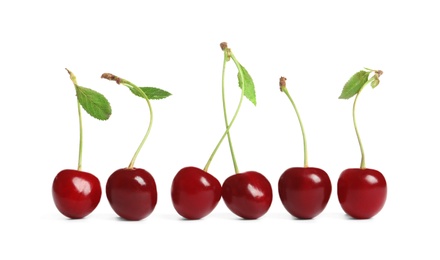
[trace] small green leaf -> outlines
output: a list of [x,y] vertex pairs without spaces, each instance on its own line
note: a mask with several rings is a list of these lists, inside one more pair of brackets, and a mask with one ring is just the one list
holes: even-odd
[[245,86],[244,91],[244,96],[250,100],[255,106],[256,104],[256,96],[254,83],[251,77],[246,69],[240,64],[241,69],[243,73],[244,82],[242,82],[241,78],[239,73],[238,72],[239,87],[242,88],[243,88],[243,84]]
[[376,75],[374,79],[371,83],[371,86],[373,89],[377,87],[379,85],[380,81],[378,77]]
[[111,107],[108,101],[105,96],[94,90],[87,88],[82,87],[75,85],[77,98],[79,102],[83,108],[88,114],[97,119],[102,120],[107,120],[110,116],[112,112]]
[[[171,95],[171,93],[161,89],[153,87],[139,87],[149,99],[154,100],[164,99],[165,98]],[[137,91],[138,90],[134,88],[130,88],[130,89],[134,95],[135,93],[135,95],[143,98],[142,94]]]
[[376,79],[372,81],[371,85],[373,89],[378,86],[380,82],[379,79]]
[[368,80],[369,72],[361,70],[354,74],[347,82],[344,87],[340,96],[339,95],[339,99],[348,99],[352,97],[357,94],[362,87]]

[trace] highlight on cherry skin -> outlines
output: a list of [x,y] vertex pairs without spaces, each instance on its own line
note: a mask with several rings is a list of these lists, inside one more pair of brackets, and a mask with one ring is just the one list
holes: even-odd
[[303,125],[297,108],[286,86],[286,77],[280,77],[280,90],[286,94],[292,105],[296,113],[301,129],[303,137],[304,161],[304,167],[292,167],[284,171],[284,172],[280,177],[278,183],[278,192],[282,203],[286,210],[293,216],[300,219],[312,219],[321,213],[326,207],[330,198],[332,187],[330,179],[327,173],[322,169],[308,166],[308,155],[306,137]]
[[98,178],[92,174],[82,171],[70,169],[66,169],[59,172],[54,179],[52,187],[52,195],[57,209],[65,216],[72,219],[80,219],[85,217],[95,210],[100,201],[102,192],[100,182]]
[[196,167],[184,167],[175,176],[172,182],[171,195],[173,205],[178,214],[187,219],[192,220],[200,219],[206,216],[212,212],[219,202],[221,198],[221,184],[216,178],[207,172]]

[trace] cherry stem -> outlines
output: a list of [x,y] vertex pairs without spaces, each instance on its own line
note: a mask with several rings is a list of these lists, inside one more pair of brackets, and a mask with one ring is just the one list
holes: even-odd
[[300,126],[302,134],[303,139],[304,159],[304,168],[307,168],[308,166],[308,155],[306,137],[305,132],[301,118],[298,110],[295,104],[295,103],[289,93],[285,84],[285,82],[286,78],[282,77],[280,80],[280,88],[282,92],[284,92],[290,101],[294,109],[298,119]]
[[[77,168],[80,172],[82,169],[82,158],[83,138],[83,128],[82,123],[81,106],[77,97],[77,103],[79,122],[79,147],[78,164]],[[66,70],[69,74],[70,78],[74,85],[76,91],[78,85],[77,84],[76,76],[69,70],[66,68],[65,67]]]
[[78,163],[78,167],[77,167],[80,172],[82,169],[82,157],[83,139],[83,129],[82,124],[81,107],[79,101],[77,101],[78,110],[79,120],[79,131],[80,135],[79,140],[79,148]]
[[[241,96],[236,110],[234,114],[232,119],[227,126],[226,130],[219,141],[207,162],[203,170],[207,172],[210,165],[216,153],[225,137],[227,136],[231,127],[235,121],[236,118],[241,107],[244,95],[244,83],[241,92]],[[225,53],[225,59],[232,58],[232,59],[237,67],[241,78],[242,82],[244,82],[244,79],[243,72],[240,65],[235,57],[229,48],[225,47],[225,48],[222,47]],[[235,169],[236,173],[239,173],[238,168],[235,163]],[[231,153],[233,161],[235,161],[235,158],[233,153]]]
[[149,108],[149,115],[150,113],[149,120],[150,118],[149,123],[147,131],[143,138],[134,155],[128,167],[128,169],[132,169],[134,166],[135,161],[138,155],[144,144],[150,133],[152,127],[153,119],[153,112],[152,108],[151,103],[148,97],[139,87],[132,83],[126,80],[122,79],[121,83],[126,86],[130,88],[135,88],[136,92],[140,93],[142,97],[146,100]]
[[352,112],[354,126],[360,149],[361,153],[361,161],[360,168],[362,169],[366,169],[365,156],[363,145],[360,136],[359,131],[357,125],[356,116],[355,111],[357,102],[359,95],[364,88],[366,86],[372,82],[375,78],[373,77],[371,77],[361,88],[356,95],[353,105]]
[[[222,73],[222,94],[223,110],[226,128],[228,128],[228,121],[226,108],[225,87],[225,78],[226,64],[230,57],[229,54],[228,48],[224,48],[224,57]],[[228,130],[227,134],[229,146],[233,163],[235,172],[239,172],[239,171],[232,143],[230,132]]]
[[150,101],[148,97],[142,90],[142,89],[137,86],[129,81],[122,78],[116,76],[110,73],[104,73],[101,77],[109,80],[114,81],[118,84],[121,84],[127,87],[134,93],[141,96],[141,97],[145,99],[148,105],[150,114],[149,121],[148,129],[136,151],[128,167],[128,169],[133,169],[135,161],[147,138],[148,137],[152,127],[153,119],[153,112],[152,107]]

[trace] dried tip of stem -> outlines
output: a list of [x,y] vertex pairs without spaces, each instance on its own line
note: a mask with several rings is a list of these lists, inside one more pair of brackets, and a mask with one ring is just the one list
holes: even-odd
[[381,70],[377,70],[376,73],[377,77],[380,77],[383,73],[383,71]]
[[106,80],[116,81],[117,84],[120,84],[121,82],[121,78],[118,77],[110,73],[103,73],[101,76],[101,78],[108,79]]
[[283,88],[287,87],[286,86],[286,82],[287,78],[283,77],[280,77],[279,85],[280,87],[280,91],[283,91]]
[[220,42],[220,46],[223,51],[227,48],[228,48],[228,46],[226,42],[222,42],[221,44]]
[[76,77],[71,71],[66,68],[65,68],[66,70],[69,74],[70,78],[74,85],[77,85]]

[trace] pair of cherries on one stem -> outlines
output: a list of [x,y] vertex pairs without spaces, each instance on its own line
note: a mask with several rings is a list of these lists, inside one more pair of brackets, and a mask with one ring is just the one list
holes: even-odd
[[[175,176],[172,183],[171,194],[173,205],[178,214],[187,219],[200,219],[206,216],[212,212],[222,198],[228,208],[236,215],[244,219],[257,219],[264,215],[270,208],[272,201],[272,187],[266,177],[260,173],[255,171],[250,171],[239,173],[233,149],[229,131],[236,118],[241,106],[244,95],[255,104],[255,94],[253,81],[246,69],[239,63],[230,49],[224,41],[220,45],[224,53],[224,57],[222,79],[222,85],[223,107],[226,129],[203,170],[196,167],[186,167],[181,169]],[[231,59],[233,60],[238,70],[238,75],[239,85],[241,89],[241,95],[239,103],[234,115],[229,123],[226,112],[225,95],[224,91],[225,71],[226,63]],[[222,184],[212,175],[208,173],[208,169],[211,162],[220,145],[226,136],[228,136],[229,145],[236,174],[228,177]]]
[[[150,102],[148,96],[155,99],[159,99],[167,97],[171,94],[158,88],[144,87],[141,88],[126,80],[108,73],[103,73],[102,78],[115,81],[129,88],[134,95],[144,98],[147,102],[150,110],[150,121],[147,132],[135,153],[128,167],[116,170],[108,179],[106,185],[106,196],[113,210],[121,217],[127,220],[140,220],[146,217],[152,213],[157,203],[157,190],[155,181],[152,175],[144,169],[134,167],[134,163],[139,153],[151,130],[153,115]],[[78,170],[63,170],[57,174],[54,180],[52,188],[52,193],[55,204],[58,210],[64,215],[70,218],[75,219],[83,218],[92,212],[99,204],[102,193],[100,183],[97,177],[92,174],[81,170],[82,152],[82,129],[81,106],[91,115],[96,118],[102,120],[108,119],[111,113],[110,105],[104,96],[96,91],[78,86],[75,76],[68,70],[72,81],[75,87],[77,95],[79,119],[80,123],[80,142]]]

